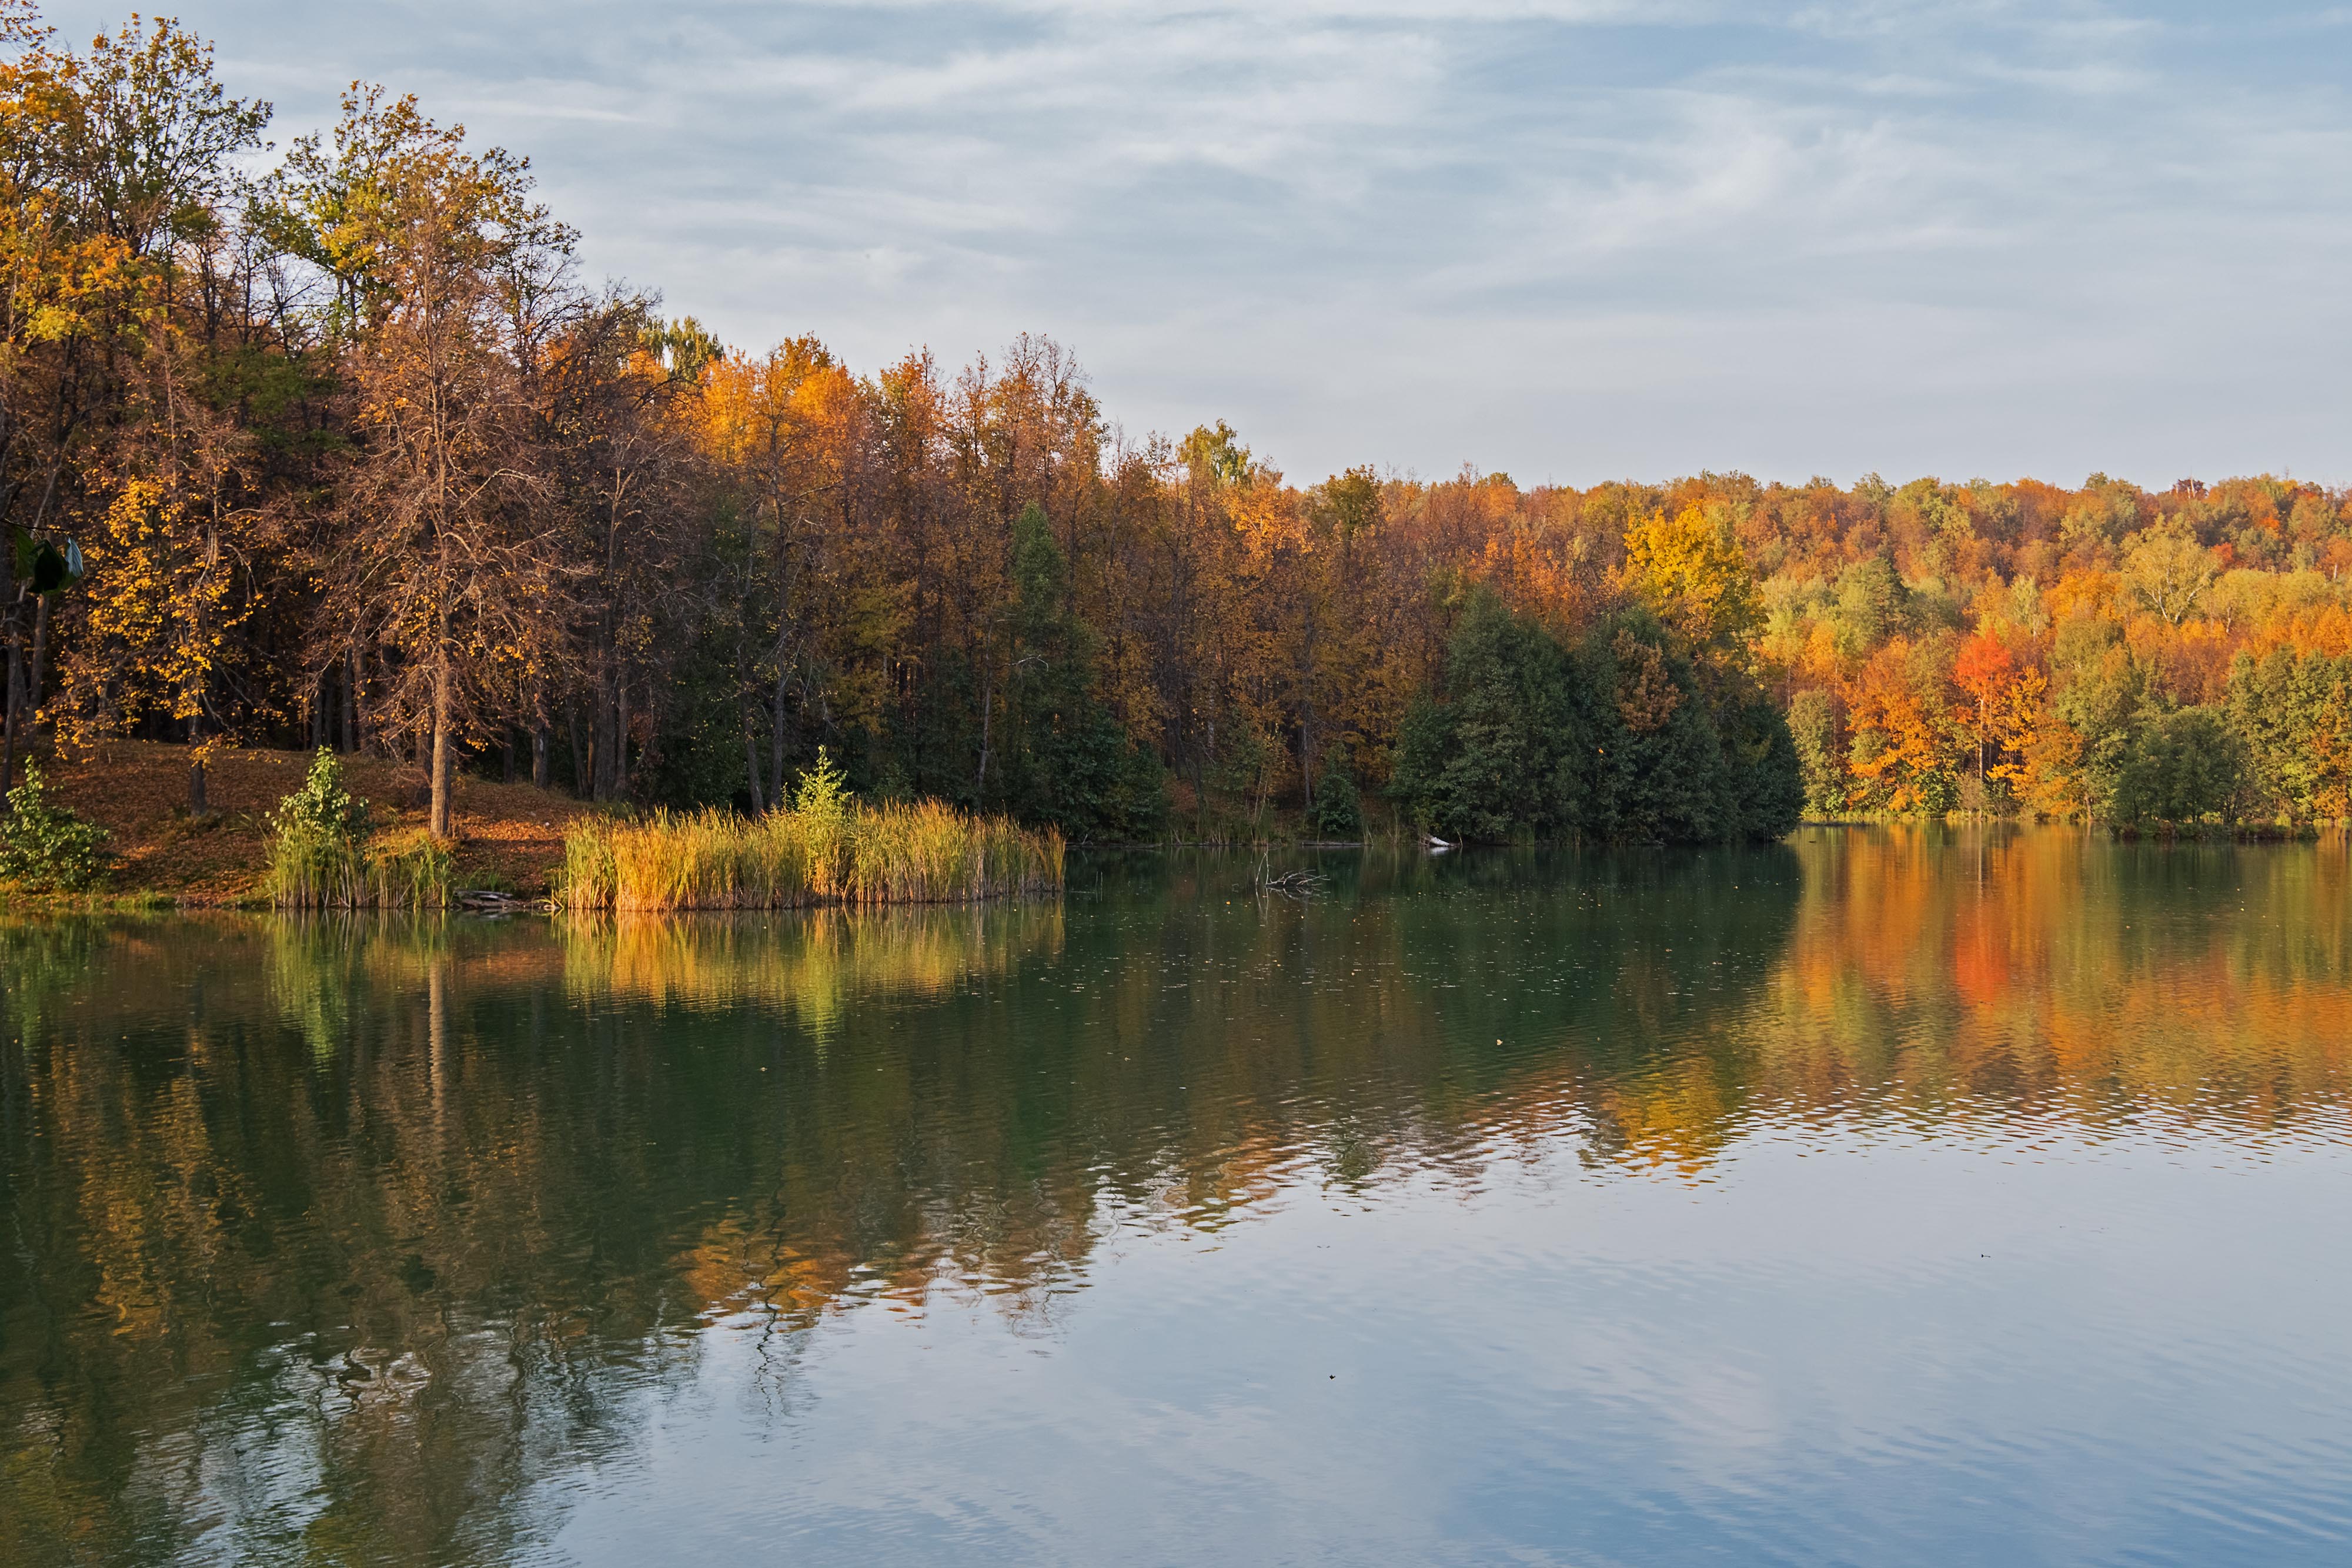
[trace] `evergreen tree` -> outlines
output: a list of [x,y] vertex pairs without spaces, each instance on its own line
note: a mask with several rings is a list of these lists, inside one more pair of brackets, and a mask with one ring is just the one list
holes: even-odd
[[1364,828],[1360,798],[1345,749],[1336,747],[1326,758],[1326,770],[1315,788],[1309,812],[1309,826],[1316,836],[1328,841],[1354,841],[1362,835]]
[[1590,689],[1563,648],[1539,628],[1512,614],[1489,593],[1473,595],[1447,646],[1444,698],[1424,692],[1404,719],[1392,789],[1416,820],[1444,834],[1490,841],[1565,836],[1584,828],[1591,788],[1593,722],[1588,710]]
[[2219,708],[2199,706],[2152,716],[2136,728],[2117,773],[2112,798],[2113,821],[2121,825],[2172,828],[2211,821],[2226,823],[2238,820],[2247,770],[2244,744],[2229,728]]
[[1442,833],[1486,841],[1587,838],[1633,842],[1694,842],[1779,836],[1795,826],[1804,797],[1796,748],[1786,725],[1743,676],[1719,670],[1727,723],[1711,712],[1696,667],[1646,613],[1597,629],[1571,652],[1541,628],[1483,594],[1473,596],[1448,645],[1444,694],[1423,693],[1403,722],[1392,789],[1416,819]]
[[1068,564],[1042,508],[1031,502],[1017,517],[1013,529],[1013,572],[1016,595],[1004,708],[1003,760],[992,803],[1026,821],[1054,822],[1079,841],[1144,838],[1157,831],[1165,807],[1158,764],[1133,744],[1097,692],[1095,667],[1097,640],[1091,628],[1069,608]]

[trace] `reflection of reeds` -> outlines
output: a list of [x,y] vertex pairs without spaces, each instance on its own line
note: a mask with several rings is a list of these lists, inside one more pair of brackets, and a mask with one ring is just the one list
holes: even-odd
[[[324,1060],[336,1054],[371,1009],[372,998],[388,994],[413,994],[427,988],[429,976],[456,963],[447,917],[434,914],[395,918],[333,909],[289,915],[263,925],[270,948],[269,986],[281,1018],[302,1034],[314,1057]],[[469,955],[467,967],[481,967],[487,958]]]
[[805,1024],[822,1032],[847,1001],[885,991],[942,996],[973,976],[1006,974],[1021,960],[1058,950],[1063,935],[1059,904],[1019,905],[992,909],[819,909],[772,925],[724,919],[569,918],[556,923],[563,945],[566,988],[578,998],[622,997],[637,1001],[713,1009],[743,1005],[790,1006]]
[[835,811],[779,811],[751,821],[712,809],[688,813],[660,812],[646,821],[583,821],[567,831],[560,900],[569,908],[631,912],[788,908],[824,904],[864,904],[960,903],[1054,893],[1063,883],[1064,842],[1057,830],[1026,831],[1003,818],[981,817],[930,801],[849,806]]

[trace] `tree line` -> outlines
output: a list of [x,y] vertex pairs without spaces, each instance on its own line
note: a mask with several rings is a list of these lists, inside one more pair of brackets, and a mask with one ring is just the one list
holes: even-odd
[[2209,485],[2187,478],[2157,494],[2095,474],[2077,491],[2037,484],[1864,483],[1845,495],[1824,487],[1765,493],[1734,482],[1712,500],[1770,566],[1759,655],[1781,684],[1804,769],[1808,810],[1940,813],[1956,808],[2163,829],[2200,823],[2315,824],[2352,820],[2352,521],[2346,492],[2266,476]]
[[2347,699],[2344,495],[2269,478],[2148,494],[2121,484],[1764,486],[1738,475],[1576,489],[1469,472],[1434,482],[1366,466],[1299,485],[1223,423],[1132,440],[1108,419],[1071,353],[1041,336],[951,370],[923,350],[860,375],[813,336],[755,351],[728,346],[646,291],[581,277],[574,234],[536,198],[528,162],[433,121],[414,99],[354,86],[337,126],[268,156],[269,105],[229,93],[204,41],[159,20],[65,49],[15,0],[0,86],[6,288],[0,323],[0,633],[7,646],[5,770],[42,735],[70,749],[128,735],[186,747],[192,809],[205,810],[205,761],[226,745],[320,745],[411,758],[428,779],[431,828],[446,836],[458,770],[529,779],[600,800],[773,808],[823,746],[874,799],[928,797],[1059,825],[1076,840],[1361,833],[1367,815],[1477,838],[1719,839],[1783,831],[1798,813],[1993,809],[2102,815],[2343,814]]

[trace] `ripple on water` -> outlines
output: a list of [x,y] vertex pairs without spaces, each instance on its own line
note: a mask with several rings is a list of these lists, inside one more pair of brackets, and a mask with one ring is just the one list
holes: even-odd
[[2339,1563],[2352,1539],[2352,1269],[2331,1245],[2352,1165],[2352,1005],[2341,847],[2249,857],[2242,907],[2187,909],[2147,859],[2027,833],[1953,861],[1927,840],[1887,833],[1748,860],[1364,861],[1313,904],[1224,899],[1247,868],[1216,861],[1055,909],[570,926],[122,923],[0,932],[0,1173],[19,1266],[0,1273],[0,1560],[154,1562],[289,1558],[329,1541],[381,1562],[638,1561],[767,1552],[956,1560],[1248,1560]]

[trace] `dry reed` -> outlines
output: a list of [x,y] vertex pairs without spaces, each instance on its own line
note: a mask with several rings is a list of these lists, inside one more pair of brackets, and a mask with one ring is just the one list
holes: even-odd
[[945,904],[1044,894],[1062,887],[1065,843],[1057,830],[1026,831],[1004,819],[975,816],[936,802],[864,804],[845,801],[824,810],[779,810],[753,820],[716,810],[656,813],[645,821],[583,821],[567,831],[559,899],[568,908],[634,912],[784,908],[823,904]]

